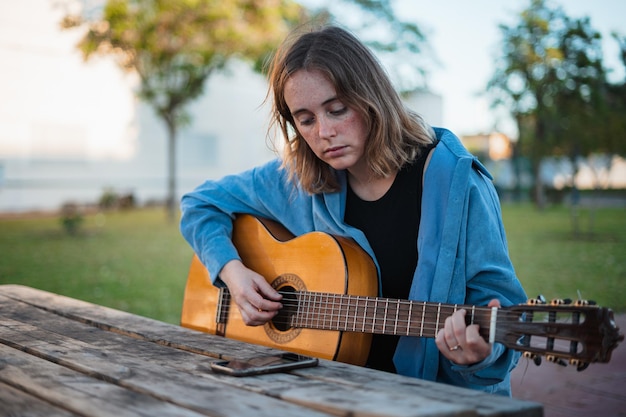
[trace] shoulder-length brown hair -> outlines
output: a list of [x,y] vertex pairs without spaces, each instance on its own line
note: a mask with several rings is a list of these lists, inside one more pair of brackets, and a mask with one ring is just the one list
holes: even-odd
[[374,175],[380,177],[389,175],[402,167],[405,163],[413,161],[420,153],[422,148],[434,141],[434,133],[421,117],[406,108],[382,67],[368,48],[346,30],[332,26],[301,33],[293,33],[276,52],[269,69],[269,89],[268,98],[273,95],[272,117],[270,129],[278,125],[285,141],[284,164],[292,180],[299,181],[304,190],[312,194],[339,191],[339,185],[335,170],[315,156],[298,131],[284,97],[285,84],[291,75],[300,70],[316,70],[321,72],[335,88],[338,98],[346,105],[358,112],[368,123],[369,136],[366,141],[365,156]]

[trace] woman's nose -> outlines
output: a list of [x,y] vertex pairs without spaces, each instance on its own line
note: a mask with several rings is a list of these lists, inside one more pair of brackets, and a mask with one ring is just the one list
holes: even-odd
[[318,120],[318,133],[320,138],[329,138],[335,136],[335,129],[333,121],[332,121],[325,117],[320,117]]

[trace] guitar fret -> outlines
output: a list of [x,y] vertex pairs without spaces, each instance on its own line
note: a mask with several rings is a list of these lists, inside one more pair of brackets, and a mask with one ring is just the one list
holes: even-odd
[[333,294],[328,296],[328,301],[327,305],[330,304],[331,308],[329,314],[325,309],[325,313],[323,323],[324,326],[331,323],[334,312],[335,306],[335,295]]
[[311,293],[308,298],[309,300],[309,305],[307,311],[306,309],[305,323],[310,326],[310,318],[311,314],[313,314],[315,307],[315,302],[317,295],[316,293]]
[[436,325],[435,332],[435,336],[438,334],[439,328],[440,323],[439,323],[441,308],[441,303],[438,303],[436,321],[435,320]]
[[389,300],[387,299],[385,299],[385,304],[384,311],[383,322],[382,333],[385,334],[386,334],[386,326],[387,322],[388,310]]
[[[342,300],[340,297],[338,305],[337,303],[337,297],[335,294],[333,297],[333,308],[331,314],[331,322],[329,325],[333,326],[334,324],[338,329],[339,322],[339,318],[341,314],[341,306]],[[338,309],[338,313],[334,312],[336,307]]]
[[300,326],[302,327],[306,327],[308,323],[308,322],[307,318],[310,313],[312,305],[311,304],[311,299],[313,295],[312,293],[308,293],[306,298],[307,300],[307,304],[306,308],[303,309],[303,313],[299,320]]
[[396,313],[394,327],[394,335],[397,334],[397,327],[399,318],[399,314],[400,302],[398,299],[396,302]]
[[398,334],[397,331],[399,316],[399,311],[401,304],[400,300],[396,300],[394,301],[396,304],[396,310],[395,317],[393,320],[393,333],[391,333],[395,335]]
[[335,321],[336,323],[335,317],[336,317],[341,313],[337,313],[337,309],[341,306],[337,303],[337,295],[333,294],[331,298],[332,298],[332,303],[331,301],[332,308],[330,314],[328,318],[328,326],[331,327],[335,327]]
[[338,330],[339,329],[341,313],[342,313],[342,307],[343,297],[338,297],[339,299],[339,304],[337,304],[337,296],[334,297],[335,304],[337,307],[338,312],[337,310],[336,317],[334,314],[332,318],[333,319],[333,323],[336,323],[335,326]]
[[354,313],[354,318],[352,331],[354,332],[356,331],[357,317],[358,310],[359,306],[359,302],[360,296],[356,296],[356,303]]
[[409,301],[409,308],[407,322],[406,335],[409,335],[410,331],[411,319],[413,302],[411,301]]
[[325,307],[323,310],[322,325],[323,327],[326,323],[328,319],[329,314],[332,315],[332,310],[334,307],[332,303],[332,296],[330,295],[326,295],[326,303],[320,303],[320,311],[322,310],[322,306],[326,305],[327,306],[331,305],[330,306],[330,314],[328,308],[329,307]]
[[309,313],[310,313],[311,305],[311,300],[312,294],[310,293],[306,293],[305,298],[305,302],[302,309],[302,313],[299,317],[298,322],[301,327],[306,327],[307,320],[306,319]]
[[372,320],[372,333],[375,333],[375,326],[376,320],[378,313],[378,299],[374,299],[374,312]]
[[336,296],[337,295],[333,294],[329,296],[329,303],[331,307],[330,312],[325,315],[324,325],[329,327],[332,323],[335,312],[336,302]]
[[343,330],[346,331],[348,330],[348,320],[350,309],[351,301],[351,297],[349,294],[347,297],[347,302],[346,309],[343,321]]
[[364,308],[363,317],[362,332],[365,332],[366,322],[367,315],[368,301],[366,297],[365,301],[365,305]]
[[425,316],[426,302],[423,302],[422,305],[422,313],[420,331],[420,337],[423,337],[423,333]]
[[[315,297],[313,297],[313,309],[311,309],[311,314],[309,315],[312,327],[315,327],[316,323],[315,320],[315,316],[314,314],[316,310],[319,311],[321,311],[317,309],[317,304],[318,304],[317,300],[318,296],[316,292]],[[317,317],[317,321],[319,324],[319,313]]]
[[304,294],[300,294],[296,293],[296,301],[297,305],[296,314],[289,317],[289,327],[294,327],[295,325],[295,321],[297,318],[300,311],[302,302],[301,300]]

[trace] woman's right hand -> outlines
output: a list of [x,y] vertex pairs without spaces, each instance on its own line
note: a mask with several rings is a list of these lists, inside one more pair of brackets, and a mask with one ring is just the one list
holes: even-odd
[[239,309],[243,320],[246,325],[253,326],[263,325],[274,317],[282,307],[280,301],[282,297],[261,275],[245,267],[240,260],[232,260],[225,265],[220,273],[220,278],[228,287],[231,295],[235,303]]

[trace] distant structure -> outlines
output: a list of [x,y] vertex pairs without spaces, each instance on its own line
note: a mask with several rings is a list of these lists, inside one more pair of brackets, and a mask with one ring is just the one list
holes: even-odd
[[[166,129],[148,106],[134,97],[136,81],[131,75],[122,74],[110,59],[95,59],[85,63],[75,46],[80,36],[79,32],[59,29],[60,10],[53,8],[49,0],[25,0],[21,2],[0,2],[0,13],[7,24],[0,25],[0,61],[4,64],[0,83],[0,211],[54,210],[69,201],[81,204],[96,203],[106,189],[133,195],[138,203],[158,202],[164,198],[166,186]],[[225,74],[216,74],[208,80],[204,95],[189,107],[193,122],[180,132],[178,140],[178,190],[181,195],[208,178],[215,178],[256,165],[275,156],[266,143],[268,108],[263,106],[267,84],[263,76],[254,72],[246,65],[234,61]]]
[[443,127],[443,101],[442,96],[427,90],[418,90],[408,94],[404,99],[407,107],[419,114],[424,118],[426,122],[433,126]]
[[511,139],[505,134],[498,132],[492,132],[487,134],[466,135],[461,137],[461,140],[468,150],[480,158],[495,161],[510,159],[512,155],[512,146]]

